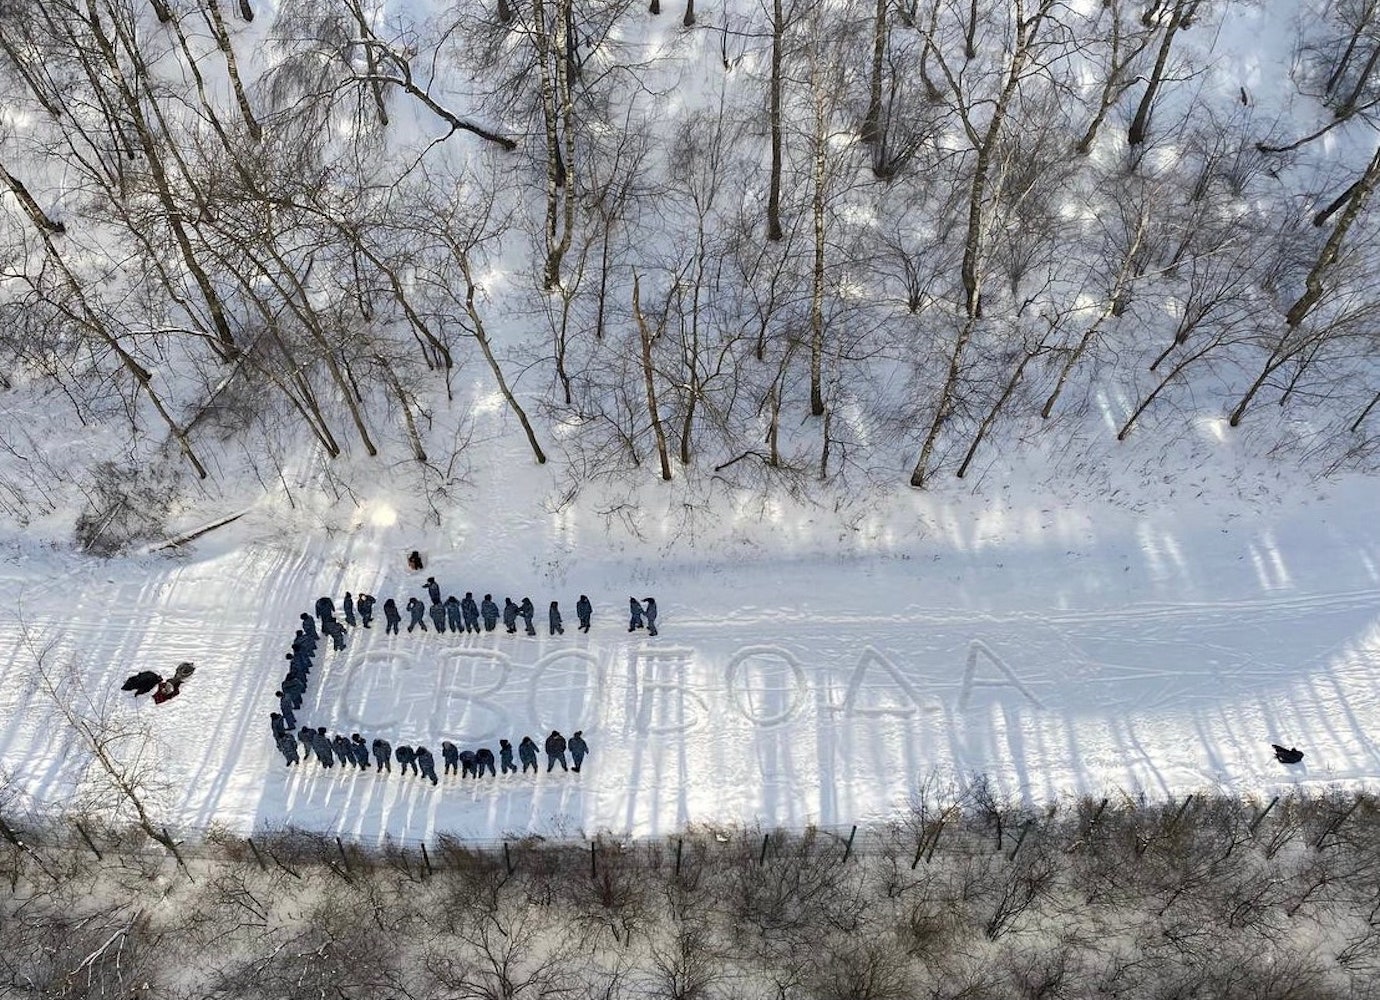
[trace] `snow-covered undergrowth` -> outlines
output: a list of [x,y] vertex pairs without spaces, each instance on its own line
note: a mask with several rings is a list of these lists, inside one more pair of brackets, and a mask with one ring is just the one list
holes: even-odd
[[0,980],[12,990],[46,996],[285,997],[534,998],[848,998],[1175,997],[1289,1000],[1371,996],[1378,969],[1375,918],[1379,826],[1373,802],[1336,795],[1242,802],[1208,796],[1151,807],[1125,800],[1086,800],[1051,812],[1021,810],[980,785],[961,797],[931,785],[922,804],[894,823],[842,834],[697,827],[669,839],[556,846],[530,840],[479,850],[450,838],[368,852],[321,835],[263,831],[250,842],[224,835],[177,848],[184,869],[165,851],[94,821],[5,828],[27,847],[0,838]]

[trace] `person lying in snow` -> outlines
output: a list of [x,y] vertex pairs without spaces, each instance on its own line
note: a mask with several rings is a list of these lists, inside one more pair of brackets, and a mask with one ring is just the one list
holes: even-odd
[[1304,756],[1303,752],[1295,748],[1291,748],[1287,749],[1277,744],[1272,744],[1277,760],[1285,764],[1296,764],[1301,762]]
[[159,682],[157,689],[153,696],[153,700],[155,704],[161,704],[177,696],[180,692],[181,682],[176,680],[164,680]]

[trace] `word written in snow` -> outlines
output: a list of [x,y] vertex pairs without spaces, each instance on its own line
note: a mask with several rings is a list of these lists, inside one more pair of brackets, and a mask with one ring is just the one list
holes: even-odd
[[[621,703],[622,715],[638,734],[655,735],[691,731],[713,719],[713,677],[696,668],[695,650],[677,647],[634,650],[624,671],[613,671],[605,660],[584,650],[554,650],[530,665],[514,664],[510,656],[498,650],[450,648],[420,657],[401,651],[373,650],[351,660],[342,699],[353,722],[378,728],[416,722],[425,714],[433,728],[481,738],[504,734],[513,724],[509,693],[515,681],[526,688],[524,720],[556,720],[594,730],[600,718]],[[931,680],[914,676],[871,645],[863,647],[839,698],[829,689],[813,687],[807,669],[789,649],[756,644],[735,651],[724,670],[722,690],[733,713],[760,729],[784,725],[814,702],[823,711],[850,717],[906,717],[943,710],[942,692],[930,690]],[[966,711],[975,689],[1012,688],[1037,708],[1045,707],[1011,667],[981,641],[971,641],[955,706]],[[412,700],[390,713],[374,689],[414,690]],[[350,706],[366,707],[366,719]]]

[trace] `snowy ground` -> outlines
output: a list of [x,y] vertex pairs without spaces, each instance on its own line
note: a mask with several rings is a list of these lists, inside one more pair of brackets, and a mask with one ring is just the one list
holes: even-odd
[[[401,559],[416,534],[379,508],[352,532],[321,531],[296,550],[267,542],[270,518],[261,512],[207,537],[187,554],[95,562],[36,548],[13,549],[0,584],[0,605],[16,613],[0,679],[0,763],[38,803],[66,802],[77,778],[71,739],[32,676],[35,648],[119,714],[138,713],[153,727],[173,791],[162,804],[171,823],[187,829],[219,823],[243,830],[289,822],[371,840],[452,831],[476,838],[612,832],[654,835],[699,822],[841,826],[901,811],[926,781],[988,773],[999,787],[1035,802],[1070,793],[1264,792],[1285,782],[1368,784],[1379,778],[1380,548],[1376,483],[1358,479],[1306,488],[1269,501],[1169,505],[1135,514],[1113,506],[1020,508],[910,494],[913,514],[875,554],[790,556],[792,524],[761,531],[757,548],[742,556],[718,546],[627,547],[621,552],[560,522],[488,541],[460,526],[424,549],[445,592],[532,596],[544,634],[546,603],[559,598],[568,623],[565,637],[351,634],[347,652],[321,652],[301,719],[335,729],[428,744],[438,756],[442,738],[473,745],[583,728],[593,749],[586,773],[432,786],[401,777],[281,766],[266,723],[297,617],[322,593],[371,590],[381,598],[422,593]],[[115,690],[134,669],[168,669],[188,658],[199,672],[180,698],[159,708]],[[662,636],[626,633],[628,595],[659,597]],[[574,599],[583,590],[595,601],[595,627],[587,638],[574,631]],[[1297,744],[1309,754],[1300,768],[1286,770],[1271,758],[1270,741]]]

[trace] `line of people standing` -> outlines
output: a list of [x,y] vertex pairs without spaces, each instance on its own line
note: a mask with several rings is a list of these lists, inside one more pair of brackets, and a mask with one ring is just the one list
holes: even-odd
[[[320,637],[329,637],[336,652],[346,648],[346,626],[372,628],[376,599],[372,594],[346,592],[342,602],[343,625],[336,617],[333,598],[317,598],[314,615],[303,613],[286,660],[290,661],[287,674],[275,694],[280,710],[269,714],[274,740],[288,767],[314,756],[323,767],[350,766],[368,770],[371,752],[377,769],[391,771],[391,758],[396,757],[404,774],[410,771],[437,784],[433,755],[425,746],[393,745],[380,737],[368,744],[361,734],[327,736],[326,727],[298,726],[295,713],[300,711]],[[477,604],[469,591],[461,601],[452,595],[441,602],[440,586],[432,576],[423,584],[431,603],[429,613],[436,631],[472,632],[493,631],[501,614],[489,593]],[[485,765],[493,773],[493,752],[484,747],[463,752],[448,741],[441,745],[447,774],[462,766],[461,776],[480,776]],[[545,741],[549,773],[558,762],[563,770],[568,769],[565,754],[569,748],[577,774],[589,749],[580,730],[568,741],[554,729]],[[506,597],[502,616],[508,633],[516,633],[516,621],[523,618],[528,636],[537,634],[533,624],[535,609],[529,597],[518,604]],[[537,771],[535,742],[525,736],[516,749],[524,772]],[[385,634],[399,634],[401,619],[395,600],[388,598],[384,603]],[[409,633],[419,626],[425,631],[426,606],[414,596],[406,604],[410,615]],[[580,631],[589,632],[593,608],[587,596],[582,594],[575,605]],[[551,601],[548,617],[550,635],[565,633],[557,601]],[[513,747],[504,739],[499,745],[504,774],[519,770],[512,762]],[[655,636],[655,601],[648,599],[647,626]]]

